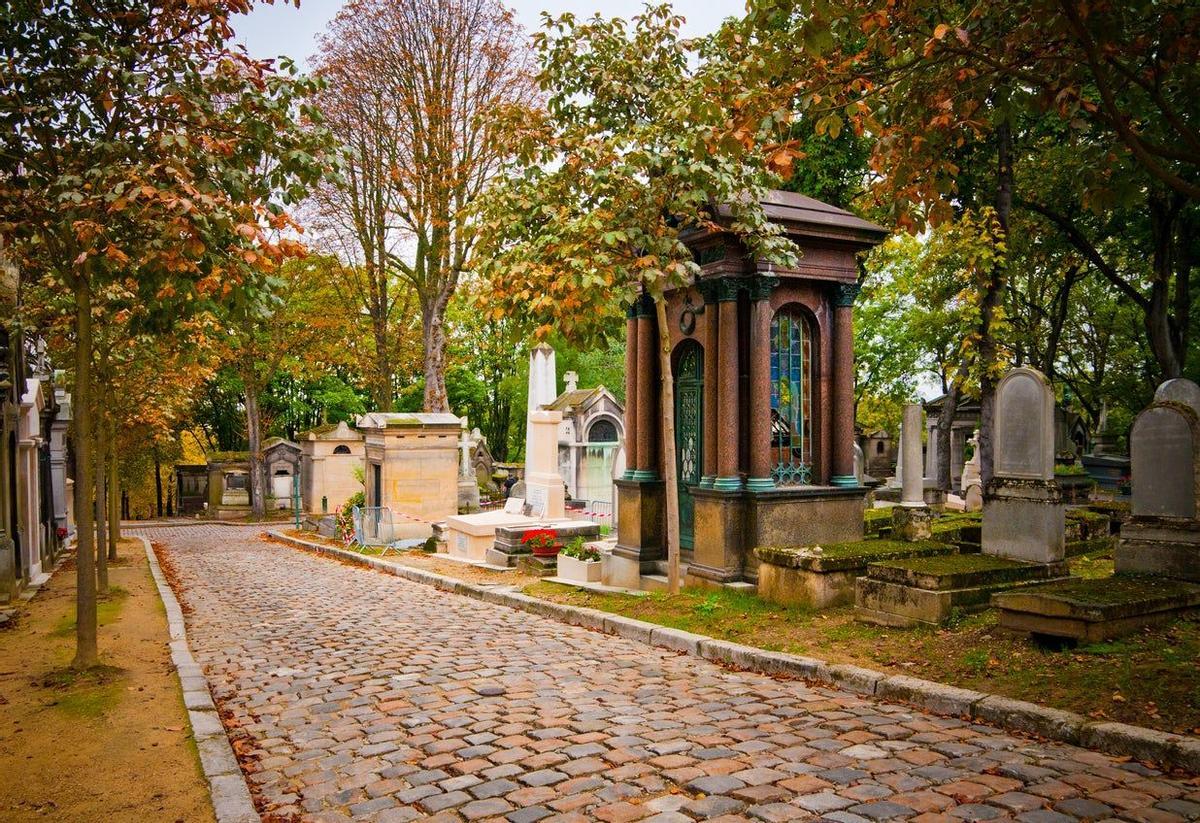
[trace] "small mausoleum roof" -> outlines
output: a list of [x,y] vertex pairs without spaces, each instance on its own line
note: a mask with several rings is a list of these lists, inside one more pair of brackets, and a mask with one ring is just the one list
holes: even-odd
[[543,409],[565,411],[572,410],[583,406],[606,391],[603,386],[590,389],[579,389],[563,392],[553,402],[543,405]]
[[429,426],[447,426],[462,427],[460,418],[450,413],[372,412],[359,417],[357,425],[361,429],[378,429]]
[[[882,242],[890,232],[885,228],[859,217],[851,212],[802,194],[780,190],[769,190],[761,201],[765,215],[771,220],[783,224],[798,233],[850,240],[872,245]],[[718,215],[725,218],[732,217],[732,210],[726,203],[717,208]]]
[[305,441],[345,441],[354,442],[363,440],[363,435],[344,421],[334,424],[326,424],[312,428],[298,435],[298,440]]

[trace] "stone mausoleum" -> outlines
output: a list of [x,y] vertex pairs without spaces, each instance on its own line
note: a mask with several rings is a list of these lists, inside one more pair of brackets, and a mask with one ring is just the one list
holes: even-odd
[[[799,194],[775,191],[763,201],[768,218],[781,226],[802,252],[796,267],[785,269],[754,259],[732,231],[697,231],[684,238],[702,269],[696,282],[666,295],[674,389],[681,555],[688,584],[756,581],[755,546],[814,544],[862,539],[865,496],[854,471],[854,401],[853,304],[858,291],[858,254],[883,241],[887,231],[848,212]],[[641,574],[652,573],[665,557],[665,488],[662,467],[657,325],[653,303],[645,296],[630,309],[627,320],[626,471],[618,482],[618,539],[610,583],[636,589]]]

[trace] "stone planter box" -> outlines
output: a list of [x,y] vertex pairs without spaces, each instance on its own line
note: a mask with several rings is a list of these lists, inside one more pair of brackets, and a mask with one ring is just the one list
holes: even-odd
[[601,560],[591,561],[586,561],[559,553],[557,563],[557,578],[582,583],[600,583],[602,579],[602,568],[603,564]]
[[1063,502],[1070,504],[1079,504],[1088,502],[1092,489],[1097,483],[1089,475],[1067,474],[1056,474],[1054,478],[1058,485],[1061,493]]

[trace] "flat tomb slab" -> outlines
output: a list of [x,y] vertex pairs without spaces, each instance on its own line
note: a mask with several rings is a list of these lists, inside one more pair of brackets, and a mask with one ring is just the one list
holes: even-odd
[[997,594],[992,602],[999,610],[1000,626],[1016,631],[1087,641],[1097,641],[1125,635],[1146,626],[1161,624],[1200,607],[1200,585],[1146,575],[1117,574],[1109,578],[1084,580],[1074,579]]
[[954,555],[928,556],[875,562],[868,567],[867,576],[871,579],[924,589],[939,591],[1033,581],[1044,581],[1069,576],[1069,568],[1066,562],[1040,564],[981,554],[958,554]]
[[860,541],[810,546],[757,547],[754,551],[756,557],[763,563],[788,568],[823,573],[864,569],[871,563],[879,561],[936,555],[947,555],[956,553],[955,547],[946,543],[931,541],[917,541],[913,542],[885,539],[872,539]]
[[858,578],[855,587],[856,618],[865,622],[904,627],[923,625],[935,626],[943,624],[957,612],[979,611],[987,607],[993,594],[1020,586],[1027,586],[1065,578],[1069,573],[1067,563],[1037,564],[983,555],[955,555],[951,556],[917,558],[873,564],[868,568],[868,576]]
[[885,540],[868,540],[828,546],[756,548],[755,554],[759,561],[758,595],[767,601],[787,605],[818,608],[853,603],[855,595],[855,579],[862,574],[870,563],[881,560],[920,556],[953,554],[954,546],[928,541],[912,542]]

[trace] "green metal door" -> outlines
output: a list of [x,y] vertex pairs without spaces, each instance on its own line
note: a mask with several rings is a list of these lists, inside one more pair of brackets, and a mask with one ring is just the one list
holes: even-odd
[[691,340],[683,344],[684,348],[678,361],[675,376],[675,407],[676,465],[678,485],[680,536],[681,549],[694,549],[694,501],[689,488],[700,484],[703,461],[702,451],[703,439],[703,352],[700,346]]

